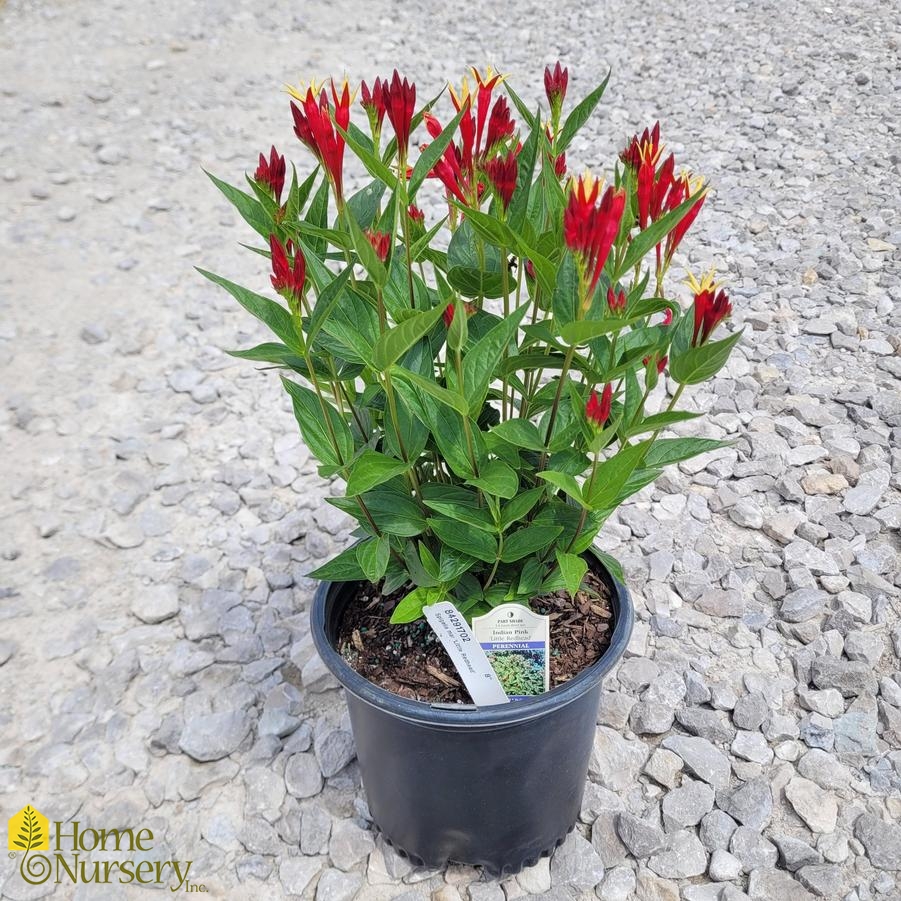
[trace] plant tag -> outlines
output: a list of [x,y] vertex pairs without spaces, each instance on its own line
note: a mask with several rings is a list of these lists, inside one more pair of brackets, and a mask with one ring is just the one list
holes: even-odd
[[475,704],[479,707],[508,703],[508,698],[484,651],[476,640],[464,617],[451,602],[445,601],[425,606],[423,612],[428,622],[448,653]]
[[528,698],[546,692],[549,688],[549,617],[537,614],[521,604],[508,603],[497,606],[489,613],[472,619],[473,633],[484,650],[506,693],[513,700]]

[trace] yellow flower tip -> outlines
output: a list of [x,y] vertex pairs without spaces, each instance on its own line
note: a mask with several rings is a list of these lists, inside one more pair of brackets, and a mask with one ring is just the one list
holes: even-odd
[[642,143],[639,147],[639,156],[643,162],[650,162],[655,168],[658,164],[663,155],[665,147],[662,143],[655,149],[652,142],[648,141]]
[[310,90],[316,98],[324,88],[329,79],[323,79],[320,83],[314,79],[310,79],[308,83],[306,80],[301,80],[296,88],[290,85],[285,85],[285,91],[300,102],[304,102]]
[[471,91],[468,76],[464,74],[459,95],[452,84],[447,84],[450,91],[455,108],[459,111],[471,96]]
[[715,292],[722,286],[722,282],[715,281],[715,270],[712,268],[702,275],[700,280],[696,279],[692,273],[689,273],[686,283],[695,295],[710,291]]
[[470,67],[471,72],[476,81],[477,85],[481,88],[488,87],[492,87],[504,81],[508,77],[497,72],[489,65],[486,69],[484,77],[476,67]]
[[703,196],[707,194],[709,187],[705,182],[703,176],[691,173],[687,168],[680,173],[679,178],[685,185],[686,191],[686,195],[689,197],[693,196],[699,192],[701,192]]
[[329,79],[333,89],[339,97],[343,95],[344,91],[348,92],[351,105],[355,102],[359,90],[359,86],[352,89],[349,81],[345,73],[345,75],[339,84],[333,77]]
[[579,176],[570,176],[570,188],[579,195],[580,199],[585,200],[593,193],[597,184],[597,193],[600,194],[604,189],[605,179],[596,177],[590,170],[586,170]]

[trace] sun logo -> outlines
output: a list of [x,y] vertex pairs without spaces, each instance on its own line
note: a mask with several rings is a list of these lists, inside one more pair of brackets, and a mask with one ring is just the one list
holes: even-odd
[[8,820],[8,847],[10,851],[49,850],[49,820],[32,806],[28,805]]

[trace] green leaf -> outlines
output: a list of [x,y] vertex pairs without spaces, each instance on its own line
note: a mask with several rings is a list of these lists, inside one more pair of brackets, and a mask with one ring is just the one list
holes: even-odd
[[574,477],[567,473],[548,470],[537,473],[537,477],[542,479],[562,491],[581,506],[586,508],[586,504],[582,496],[582,491],[578,483]]
[[468,318],[467,313],[462,303],[456,302],[453,307],[454,314],[448,329],[447,340],[448,347],[455,352],[459,351],[466,345],[468,338]]
[[697,418],[702,414],[685,411],[665,411],[646,417],[628,429],[625,437],[632,437],[636,435],[661,429],[671,425]]
[[454,266],[447,272],[447,280],[463,297],[495,299],[503,296],[504,288],[503,278],[500,273],[490,272],[470,267]]
[[371,365],[379,371],[383,371],[393,364],[411,347],[434,327],[442,317],[444,311],[440,306],[431,310],[417,313],[380,336],[373,349]]
[[722,340],[693,347],[682,354],[674,354],[669,361],[669,373],[676,382],[688,385],[699,384],[713,377],[725,364],[734,346],[740,339],[744,332],[738,331]]
[[659,439],[650,447],[643,461],[643,465],[658,468],[682,461],[715,450],[729,446],[729,442],[712,439],[696,437]]
[[231,356],[251,361],[272,363],[277,365],[306,371],[306,363],[303,358],[283,344],[275,342],[266,342],[244,350],[225,351]]
[[292,182],[285,208],[285,222],[290,226],[297,222],[311,192],[317,176],[320,170],[317,165],[303,183],[298,184],[296,169],[292,163]]
[[489,494],[506,499],[514,497],[519,487],[519,481],[517,473],[507,464],[499,460],[492,460],[480,470],[479,478],[468,479],[468,483],[477,487]]
[[521,117],[528,125],[534,129],[536,125],[540,126],[540,115],[534,114],[513,89],[509,81],[505,79],[503,82],[504,90],[513,101]]
[[439,402],[464,415],[468,412],[468,405],[466,399],[459,394],[439,386],[434,380],[407,369],[393,366],[390,369],[391,376],[406,382],[429,395]]
[[[515,337],[519,325],[529,305],[524,303],[472,345],[463,358],[463,390],[469,401],[469,410],[474,416],[480,412],[485,401],[490,383],[507,347]],[[449,381],[456,385],[456,378],[449,376]]]
[[[350,362],[368,365],[378,333],[377,316],[375,309],[350,284],[348,290],[340,292],[328,315],[321,319],[321,331],[335,341],[328,347],[335,355]],[[320,338],[320,343],[325,345],[324,339]]]
[[581,556],[556,550],[555,555],[567,590],[572,597],[579,591],[584,577],[588,569],[587,563]]
[[355,547],[350,547],[322,566],[307,574],[311,578],[326,581],[360,581],[366,578],[364,572],[357,559]]
[[562,128],[557,143],[557,152],[565,151],[575,136],[591,115],[603,95],[611,74],[609,70],[607,75],[601,84],[584,98],[569,114]]
[[[314,195],[303,221],[319,229],[323,229],[327,227],[329,195],[329,178],[323,178],[318,189]],[[309,242],[309,249],[315,254],[326,253],[326,242],[321,237],[313,237]],[[310,260],[308,255],[308,267],[310,264]]]
[[415,262],[419,261],[423,256],[424,252],[430,248],[432,239],[441,229],[447,220],[447,216],[445,216],[434,225],[413,244],[411,250],[411,259]]
[[385,190],[385,185],[383,181],[377,179],[355,193],[347,199],[346,206],[361,229],[371,228],[374,221]]
[[519,493],[501,508],[501,530],[506,530],[510,525],[526,516],[546,492],[546,487],[541,486]]
[[336,124],[335,129],[345,140],[347,145],[360,160],[370,174],[393,190],[396,186],[397,180],[393,172],[383,163],[381,159],[354,136]]
[[598,320],[582,320],[570,322],[562,325],[559,331],[561,337],[567,344],[575,346],[582,345],[593,339],[612,332],[619,332],[624,328],[644,319],[644,315],[638,315],[625,318],[617,317],[608,317]]
[[392,613],[389,621],[393,624],[400,624],[412,622],[422,617],[424,607],[437,603],[444,599],[446,593],[443,589],[435,587],[417,587],[402,599]]
[[352,273],[352,266],[347,266],[324,289],[320,289],[310,320],[307,339],[311,347],[323,324],[329,317]]
[[249,225],[262,236],[267,239],[274,230],[272,221],[259,201],[235,187],[221,180],[204,169],[203,171],[236,209]]
[[560,526],[529,525],[520,529],[505,539],[500,559],[506,563],[510,563],[541,550],[546,547],[558,537],[563,530]]
[[491,563],[497,559],[497,542],[492,536],[485,532],[447,518],[434,517],[428,520],[429,527],[439,540],[469,556]]
[[440,551],[440,560],[438,576],[439,580],[444,583],[452,583],[478,563],[474,558],[457,550],[446,544],[442,544]]
[[532,187],[536,159],[541,131],[540,114],[536,114],[532,124],[531,132],[517,158],[518,163],[517,182],[507,213],[507,220],[514,233],[518,232],[522,229],[528,209],[529,199]]
[[632,238],[622,262],[616,271],[614,281],[618,279],[623,273],[629,272],[644,258],[646,254],[666,237],[690,211],[703,194],[704,188],[684,201],[678,206]]
[[461,487],[436,483],[424,483],[421,490],[424,504],[429,508],[450,518],[487,532],[494,532],[496,527],[486,507],[480,506],[477,492]]
[[[352,459],[354,448],[353,437],[347,424],[334,407],[325,400],[320,401],[319,397],[311,390],[289,379],[282,378],[282,384],[292,399],[294,412],[304,440],[310,450],[322,463],[333,466],[343,467]],[[332,440],[333,434],[337,448]]]
[[385,574],[389,560],[390,548],[388,536],[384,534],[378,538],[371,538],[356,545],[356,558],[367,580],[372,583],[377,583]]
[[590,551],[615,579],[621,582],[625,581],[624,573],[621,564],[613,557],[607,553],[596,548],[592,547]]
[[[378,529],[391,535],[407,538],[417,536],[426,530],[427,524],[421,508],[411,496],[409,489],[404,482],[399,479],[393,482],[387,483],[361,496]],[[353,497],[328,497],[328,503],[356,518],[368,532],[372,531],[368,519],[360,508],[358,499]]]
[[388,278],[388,272],[385,266],[379,259],[369,239],[364,233],[353,215],[348,214],[344,218],[350,232],[353,244],[361,264],[375,284],[380,287],[384,286]]
[[491,430],[490,434],[495,435],[515,446],[540,451],[545,449],[543,438],[537,426],[529,420],[517,419],[511,419],[500,423]]
[[579,302],[579,280],[578,271],[574,257],[571,253],[566,253],[557,272],[555,287],[552,293],[552,305],[554,324],[559,328],[575,323],[577,316],[577,309]]
[[423,541],[418,541],[418,550],[420,562],[426,573],[437,582],[439,579],[439,564],[428,546]]
[[290,312],[277,302],[257,294],[226,279],[203,269],[197,268],[199,273],[214,283],[222,287],[232,295],[242,307],[269,327],[273,333],[295,352],[302,353],[303,348],[297,336]]
[[452,235],[447,249],[447,266],[451,268],[458,266],[499,274],[505,262],[501,258],[500,250],[492,245],[485,245],[477,235],[468,219],[464,218]]
[[438,580],[429,573],[423,565],[415,543],[413,542],[406,542],[403,554],[405,565],[411,580],[416,587],[432,587],[438,585]]
[[462,117],[469,110],[464,106],[441,132],[426,148],[420,155],[413,169],[408,188],[408,196],[412,202],[419,188],[442,155],[452,139]]
[[642,463],[648,450],[648,441],[633,445],[628,445],[598,466],[593,480],[586,480],[584,487],[585,502],[594,510],[605,510],[613,507],[619,493],[637,466]]
[[347,496],[355,496],[368,491],[404,472],[409,468],[409,464],[367,448],[350,467],[346,490]]

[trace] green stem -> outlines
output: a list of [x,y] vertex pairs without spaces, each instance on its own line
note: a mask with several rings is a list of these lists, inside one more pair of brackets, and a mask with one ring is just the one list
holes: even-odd
[[[584,526],[588,512],[588,508],[583,506],[581,510],[579,521],[573,536],[566,549],[565,553],[569,553],[577,540]],[[594,482],[600,455],[600,447],[595,451],[592,466],[591,473],[589,478],[587,490],[583,494],[584,498],[590,496]]]
[[406,157],[399,157],[398,164],[398,177],[401,188],[402,208],[401,212],[402,220],[402,230],[405,249],[409,295],[411,309],[416,309],[413,276],[413,265],[409,232],[409,220],[408,209],[409,205],[408,188],[406,177]]
[[501,556],[503,552],[504,540],[504,533],[500,532],[499,539],[498,554],[491,571],[482,589],[486,591],[493,581],[499,566]]
[[[502,273],[503,307],[504,311],[504,319],[508,318],[510,314],[510,295],[508,269],[506,263],[507,253],[505,249],[501,247]],[[502,420],[507,420],[507,391],[508,385],[506,377],[502,381],[501,393],[502,405]],[[508,347],[505,345],[502,358],[505,362],[508,356]],[[510,414],[512,417],[513,411],[513,399],[511,391],[510,406]]]
[[[475,477],[479,476],[478,466],[475,453],[468,413],[462,416],[465,438],[468,452],[473,471]],[[458,348],[455,352],[454,356],[458,382],[458,389],[460,394],[465,397],[464,381],[461,350]]]
[[545,438],[545,449],[542,453],[537,471],[540,472],[544,470],[548,456],[548,452],[547,447],[550,443],[558,412],[564,383],[568,375],[575,349],[574,346],[570,346],[567,351],[559,379],[552,407],[550,413],[548,425]]

